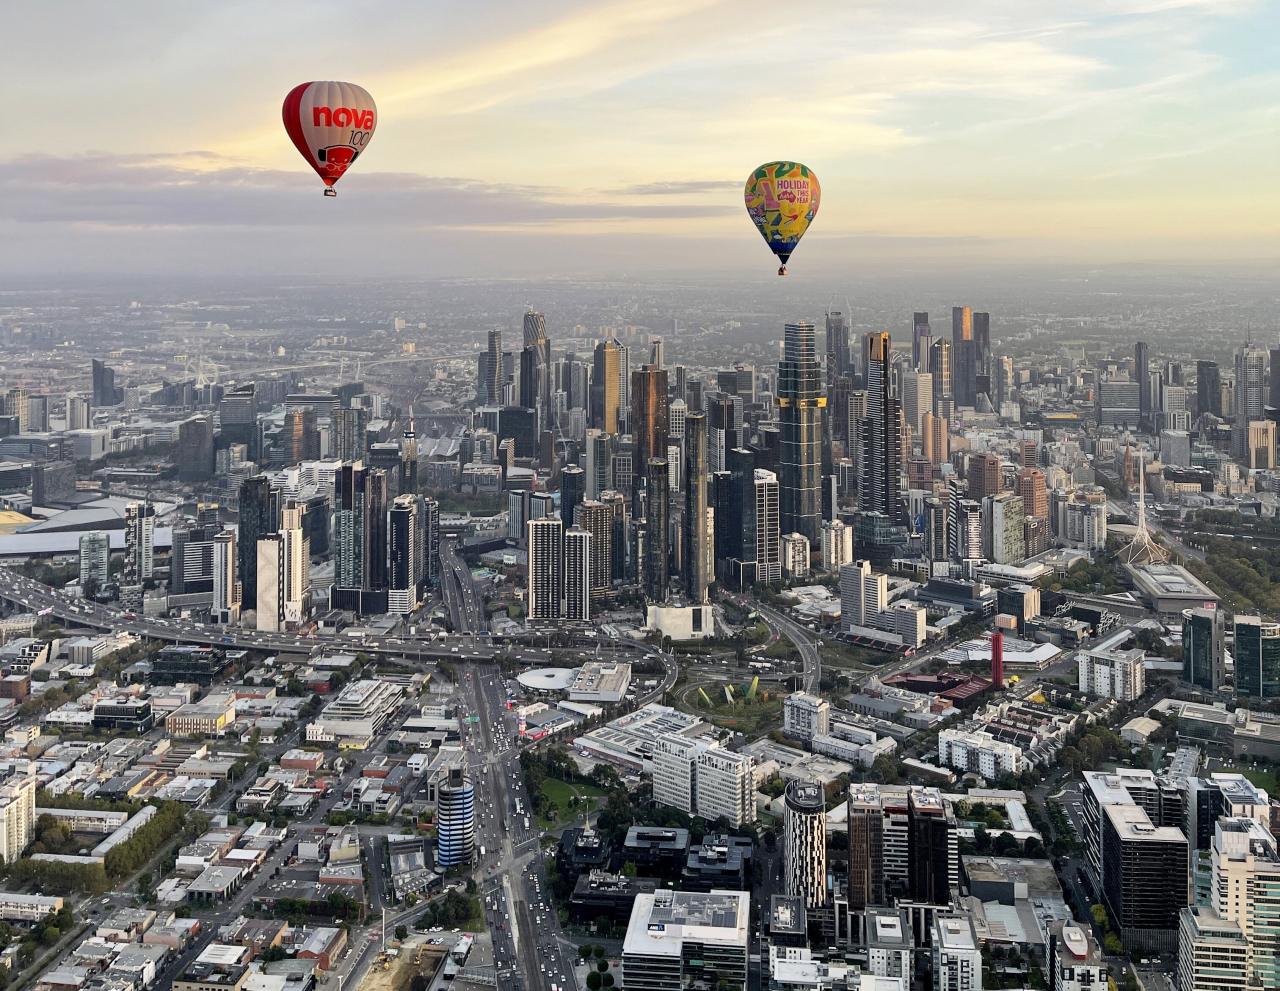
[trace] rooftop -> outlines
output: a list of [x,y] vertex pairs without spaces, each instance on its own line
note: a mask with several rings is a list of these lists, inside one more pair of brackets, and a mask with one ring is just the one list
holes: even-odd
[[675,891],[664,889],[651,894],[642,893],[637,896],[623,947],[624,954],[680,957],[684,939],[704,944],[739,947],[746,953],[749,931],[750,893],[743,891],[713,891],[709,893]]

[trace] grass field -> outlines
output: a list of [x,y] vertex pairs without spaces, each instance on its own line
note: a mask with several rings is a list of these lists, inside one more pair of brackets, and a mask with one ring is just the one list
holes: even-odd
[[1280,778],[1271,772],[1239,768],[1225,769],[1232,770],[1242,774],[1250,781],[1259,787],[1264,789],[1273,797],[1280,794]]
[[[558,779],[547,778],[542,782],[541,792],[557,805],[560,822],[568,822],[587,811],[593,811],[598,804],[598,800],[605,793],[595,786],[581,783],[571,784]],[[570,802],[575,795],[580,800],[580,804],[571,807]],[[582,804],[581,800],[586,800],[586,805]]]

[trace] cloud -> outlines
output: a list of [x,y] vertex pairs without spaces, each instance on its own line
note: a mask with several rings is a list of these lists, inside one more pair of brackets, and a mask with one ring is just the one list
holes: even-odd
[[683,180],[663,181],[629,186],[613,191],[625,195],[684,195],[709,193],[722,194],[738,190],[744,186],[743,180]]
[[736,201],[678,204],[612,202],[606,199],[571,199],[559,188],[399,173],[352,174],[343,180],[337,201],[321,202],[321,182],[308,173],[229,165],[216,156],[197,151],[183,155],[118,155],[103,153],[71,157],[31,155],[9,160],[0,169],[0,219],[24,223],[69,223],[119,228],[229,226],[323,226],[340,216],[364,225],[397,228],[494,228],[622,221],[686,221],[727,215],[739,210]]

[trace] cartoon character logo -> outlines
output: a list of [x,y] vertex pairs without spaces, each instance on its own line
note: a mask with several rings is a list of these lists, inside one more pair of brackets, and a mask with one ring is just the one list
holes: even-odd
[[316,150],[316,158],[322,167],[321,178],[340,178],[350,165],[355,161],[359,154],[357,150],[345,145],[338,145]]

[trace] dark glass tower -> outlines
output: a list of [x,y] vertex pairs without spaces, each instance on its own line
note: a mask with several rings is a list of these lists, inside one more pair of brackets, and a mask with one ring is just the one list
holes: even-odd
[[822,393],[819,364],[816,355],[814,326],[807,323],[786,324],[783,360],[779,363],[777,404],[780,408],[780,449],[779,480],[781,533],[800,532],[808,538],[812,546],[818,546],[821,536],[821,490],[820,486],[822,425],[821,419],[826,400]]
[[696,604],[706,601],[711,577],[712,536],[707,525],[707,496],[708,452],[706,415],[700,412],[687,414],[685,422],[686,474],[686,515],[683,536],[685,543],[684,563],[686,592],[691,602]]
[[666,458],[651,457],[647,461],[646,484],[646,515],[645,542],[643,576],[643,586],[647,600],[660,603],[666,600],[669,580],[668,551],[669,493],[668,462]]
[[1145,423],[1149,420],[1152,407],[1152,400],[1149,369],[1150,360],[1148,343],[1140,341],[1135,344],[1135,379],[1139,386],[1139,410],[1140,420]]
[[253,476],[242,481],[239,492],[239,517],[237,547],[239,555],[238,574],[242,589],[241,601],[243,610],[257,609],[257,541],[276,530],[277,526],[271,510],[271,486],[266,476]]
[[652,458],[666,459],[668,440],[668,374],[666,369],[651,365],[646,365],[632,373],[632,406],[631,431],[634,445],[633,464],[637,467],[633,474],[632,491],[632,513],[638,517],[639,495],[646,466]]
[[[1197,364],[1197,397],[1199,414],[1210,413],[1216,416],[1222,416],[1222,402],[1220,373],[1218,363],[1201,359]],[[1275,391],[1274,383],[1271,405],[1275,406],[1280,399],[1280,392]],[[1274,377],[1277,367],[1277,355],[1273,350],[1272,367]]]
[[1183,662],[1183,679],[1208,691],[1216,691],[1222,686],[1224,679],[1224,622],[1222,609],[1184,609],[1182,626]]
[[576,508],[583,500],[585,496],[585,484],[586,474],[584,470],[578,466],[570,465],[563,469],[561,475],[561,517],[567,529],[576,524]]
[[900,497],[902,458],[899,407],[891,388],[891,342],[889,333],[871,334],[867,382],[867,410],[863,425],[863,442],[859,484],[859,509],[883,514],[891,525],[905,523]]
[[553,409],[551,400],[552,388],[551,346],[547,336],[544,315],[531,311],[524,314],[523,329],[524,346],[520,361],[520,406],[538,410],[539,431],[550,429]]

